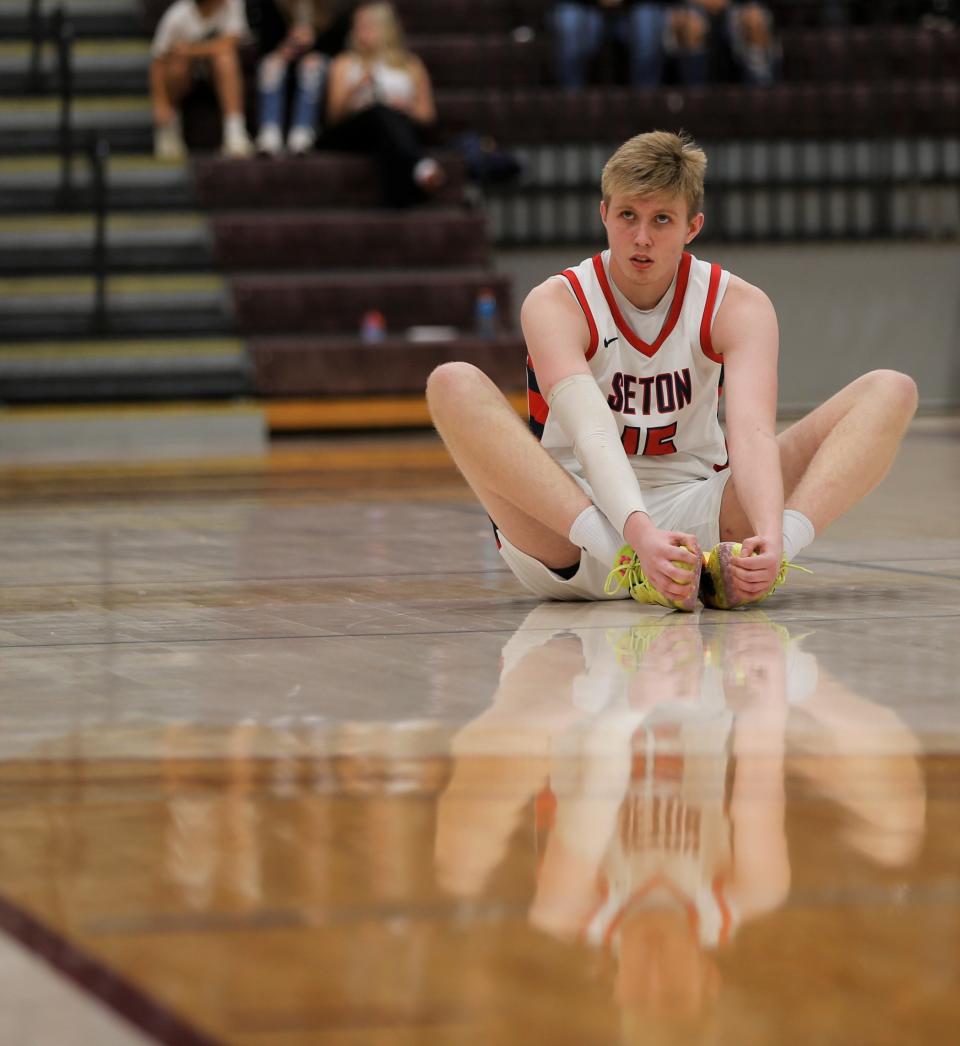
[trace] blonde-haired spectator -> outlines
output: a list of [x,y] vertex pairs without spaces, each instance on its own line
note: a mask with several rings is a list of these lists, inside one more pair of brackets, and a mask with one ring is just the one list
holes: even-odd
[[362,3],[355,11],[347,50],[331,62],[327,100],[328,143],[334,148],[371,153],[377,158],[384,202],[394,207],[413,204],[441,186],[446,178],[437,161],[425,153],[425,135],[437,118],[430,78],[421,60],[408,50],[396,11],[389,2]]

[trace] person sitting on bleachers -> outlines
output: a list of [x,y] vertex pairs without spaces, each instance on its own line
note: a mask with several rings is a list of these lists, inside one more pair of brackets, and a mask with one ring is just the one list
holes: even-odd
[[550,17],[554,38],[555,81],[564,88],[577,89],[584,87],[590,78],[590,69],[607,40],[612,39],[626,48],[628,56],[629,80],[633,87],[651,87],[660,84],[663,61],[663,43],[665,15],[663,2],[654,3],[637,0],[562,0],[554,5]]
[[769,9],[760,3],[731,0],[689,0],[671,14],[668,32],[668,52],[675,57],[678,79],[682,84],[691,86],[709,83],[740,82],[757,86],[769,86],[776,78],[777,51],[773,30],[773,20]]
[[425,134],[437,120],[430,78],[421,60],[407,49],[397,14],[389,2],[367,2],[356,8],[347,50],[332,61],[328,80],[326,145],[336,148],[373,154],[377,159],[384,203],[390,206],[406,206],[417,202],[440,187],[446,179],[441,166],[425,152]]
[[338,9],[344,5],[338,0],[277,0],[277,9],[286,30],[284,37],[261,61],[258,72],[259,118],[258,151],[266,155],[277,155],[284,147],[283,131],[287,73],[292,68],[296,68],[296,84],[286,145],[292,154],[303,154],[313,147],[317,134],[318,104],[330,56],[342,49],[346,17]]
[[150,81],[153,113],[155,155],[161,159],[181,159],[185,151],[180,122],[179,107],[196,82],[206,77],[213,80],[223,116],[222,148],[225,155],[235,157],[251,155],[253,147],[246,131],[243,98],[243,77],[238,54],[238,45],[249,33],[242,0],[175,0],[158,23],[151,47]]

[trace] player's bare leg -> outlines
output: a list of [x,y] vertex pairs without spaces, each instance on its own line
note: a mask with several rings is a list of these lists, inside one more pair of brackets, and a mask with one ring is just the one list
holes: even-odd
[[[818,534],[857,503],[885,477],[917,407],[917,388],[910,376],[891,370],[879,370],[863,375],[778,436],[785,495],[785,507],[804,514]],[[724,493],[720,517],[721,540],[739,542],[752,535],[751,526],[737,498],[735,481],[732,477]]]
[[161,159],[176,160],[183,158],[185,148],[180,127],[179,108],[192,83],[190,60],[184,56],[166,55],[154,59],[150,68],[150,77],[156,156]]
[[235,47],[231,45],[221,45],[214,53],[211,59],[211,66],[219,103],[224,116],[243,116],[243,76],[238,55]]
[[173,120],[181,102],[191,86],[192,78],[189,58],[170,55],[154,59],[150,68],[150,78],[154,126],[166,126]]
[[441,365],[431,375],[427,384],[427,400],[433,421],[457,466],[497,526],[514,546],[552,568],[565,568],[578,562],[582,551],[567,538],[573,522],[592,502],[574,480],[557,464],[524,425],[501,392],[483,372],[469,363],[455,362]]

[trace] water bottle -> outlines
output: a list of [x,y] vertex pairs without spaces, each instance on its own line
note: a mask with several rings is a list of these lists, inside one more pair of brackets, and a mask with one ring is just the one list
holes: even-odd
[[368,310],[362,317],[360,332],[361,340],[365,343],[374,343],[383,341],[386,336],[386,325],[383,313],[377,310]]
[[484,338],[496,338],[498,331],[497,312],[498,308],[496,296],[490,288],[483,288],[478,293],[475,305],[475,328],[478,335]]

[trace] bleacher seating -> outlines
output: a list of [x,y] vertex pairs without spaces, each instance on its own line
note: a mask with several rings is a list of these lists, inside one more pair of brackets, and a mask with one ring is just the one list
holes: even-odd
[[[0,270],[8,279],[0,329],[15,344],[0,356],[0,399],[15,401],[108,396],[420,394],[428,370],[447,357],[472,359],[508,389],[523,383],[523,347],[512,325],[511,287],[492,270],[491,228],[497,243],[577,243],[597,235],[596,184],[600,163],[613,144],[651,127],[685,128],[706,144],[711,155],[710,231],[727,237],[918,234],[908,219],[896,220],[898,188],[955,187],[960,123],[960,32],[920,25],[904,5],[851,4],[854,26],[823,25],[821,6],[810,0],[773,0],[782,54],[781,79],[767,90],[732,84],[642,90],[596,84],[575,93],[554,86],[546,0],[397,0],[413,49],[423,57],[435,84],[447,185],[431,204],[401,213],[380,210],[375,172],[367,159],[320,151],[303,160],[225,161],[218,156],[219,122],[212,96],[185,115],[187,140],[196,150],[187,167],[153,162],[146,82],[148,36],[169,0],[66,0],[77,35],[75,125],[100,129],[118,153],[110,164],[112,286],[106,328],[93,341],[86,311],[89,289],[77,282],[91,263],[88,174],[78,158],[70,221],[51,217],[61,205],[55,153],[59,138],[53,55],[45,53],[39,96],[23,89],[28,48],[0,56],[0,214],[11,215],[0,251]],[[486,210],[477,209],[455,143],[467,131],[491,137],[525,161],[527,171],[517,184],[483,187]],[[475,296],[486,287],[496,292],[505,331],[497,340],[480,339],[472,332]],[[361,316],[374,307],[386,313],[386,340],[368,345],[358,336]],[[0,5],[0,30],[22,40],[28,25],[23,9]],[[451,326],[460,333],[441,342],[408,339],[407,327]],[[758,222],[751,203],[777,192],[788,194]],[[255,127],[254,53],[247,55],[249,123]],[[818,194],[822,223],[807,220],[810,189]],[[831,192],[851,204],[845,217],[832,218]],[[936,162],[919,162],[921,140]],[[31,370],[30,347],[44,342]]]

